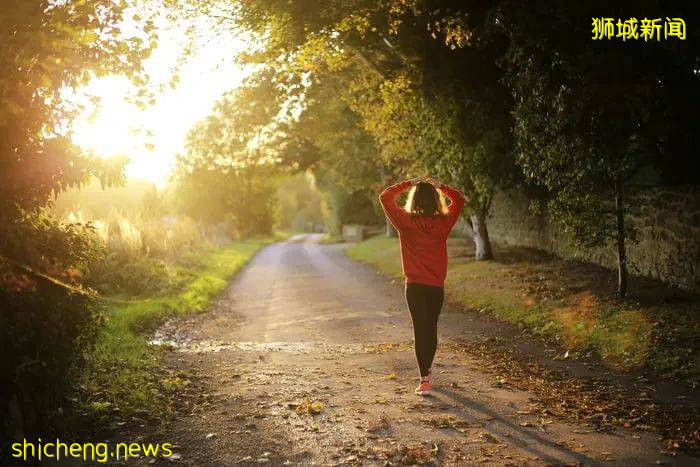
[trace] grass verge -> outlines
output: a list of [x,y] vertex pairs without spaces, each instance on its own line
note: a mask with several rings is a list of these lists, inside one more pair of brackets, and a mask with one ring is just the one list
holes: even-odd
[[[163,420],[170,409],[169,395],[178,389],[174,382],[185,384],[186,380],[174,375],[163,375],[158,366],[158,351],[148,344],[146,335],[165,319],[206,311],[213,300],[220,296],[227,286],[232,276],[263,246],[270,240],[251,240],[232,244],[222,248],[212,249],[191,255],[173,266],[182,286],[174,290],[150,297],[135,299],[132,303],[111,305],[105,311],[106,324],[99,335],[95,351],[89,358],[87,369],[82,375],[76,400],[80,413],[93,419],[91,424],[106,428],[129,423],[139,423],[148,420]],[[130,298],[121,296],[122,300]]]
[[[595,353],[612,365],[622,369],[644,369],[665,377],[687,380],[696,385],[700,379],[700,319],[696,311],[700,299],[654,281],[636,278],[631,283],[631,297],[624,300],[617,298],[614,289],[614,273],[592,265],[565,261],[527,249],[495,248],[496,261],[472,261],[471,242],[466,239],[451,239],[447,242],[450,256],[446,286],[447,299],[473,310],[486,311],[501,320],[519,325],[538,335],[555,340],[571,353]],[[375,266],[380,272],[392,277],[402,277],[398,240],[378,236],[348,248],[346,252],[352,258]]]

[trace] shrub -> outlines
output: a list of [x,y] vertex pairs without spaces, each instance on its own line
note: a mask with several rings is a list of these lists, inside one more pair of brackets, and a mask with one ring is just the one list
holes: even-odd
[[60,422],[59,411],[63,403],[63,396],[69,388],[70,374],[79,370],[84,364],[83,357],[92,345],[101,321],[101,316],[89,298],[68,292],[61,287],[47,282],[37,282],[33,289],[19,292],[0,288],[0,298],[3,304],[3,311],[0,317],[0,339],[3,343],[3,351],[0,360],[3,369],[0,387],[4,425],[3,439],[8,440],[19,431],[25,438],[42,436],[57,428]]
[[[0,220],[1,253],[4,258],[0,263],[0,301],[2,308],[0,315],[0,340],[3,344],[3,351],[0,355],[0,415],[3,421],[3,439],[12,439],[16,435],[27,437],[46,435],[57,428],[58,412],[69,381],[69,375],[83,365],[83,357],[92,346],[101,321],[101,316],[91,298],[71,290],[71,285],[82,277],[79,267],[86,259],[95,255],[99,248],[94,230],[87,226],[75,223],[61,224],[44,212],[30,214],[24,213]],[[47,277],[57,278],[61,285]]]

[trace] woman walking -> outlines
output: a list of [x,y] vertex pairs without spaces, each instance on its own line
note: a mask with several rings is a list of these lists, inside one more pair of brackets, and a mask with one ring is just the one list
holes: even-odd
[[[440,184],[434,179],[420,177],[390,186],[381,193],[380,201],[387,216],[399,234],[403,272],[406,279],[405,294],[413,325],[415,352],[420,373],[420,383],[415,393],[424,396],[430,394],[432,387],[432,375],[431,368],[437,346],[437,323],[442,308],[444,296],[443,286],[446,275],[447,259],[446,240],[458,218],[465,201],[463,195],[458,191],[446,185]],[[410,187],[404,209],[396,205],[397,198]],[[442,192],[450,201],[450,205],[446,206]]]

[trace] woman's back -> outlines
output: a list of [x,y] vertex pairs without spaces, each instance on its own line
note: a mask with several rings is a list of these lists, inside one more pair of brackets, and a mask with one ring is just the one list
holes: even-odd
[[380,201],[388,217],[399,233],[401,244],[401,254],[403,271],[407,283],[415,283],[442,287],[446,276],[447,258],[446,239],[458,218],[464,202],[464,197],[457,191],[446,185],[441,185],[440,190],[452,201],[445,214],[420,215],[407,212],[396,204],[396,198],[412,184],[408,181],[388,187],[380,196]]
[[445,280],[447,263],[446,238],[449,233],[446,216],[413,216],[408,224],[399,230],[403,270],[407,283],[419,283],[427,285],[442,286]]

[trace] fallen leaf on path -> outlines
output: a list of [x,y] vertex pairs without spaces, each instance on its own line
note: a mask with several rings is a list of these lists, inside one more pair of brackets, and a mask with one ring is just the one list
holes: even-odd
[[314,415],[318,414],[323,411],[324,407],[323,403],[319,401],[312,401],[307,398],[300,404],[296,408],[296,412],[299,414],[305,413],[310,415]]
[[[480,360],[482,369],[492,374],[495,381],[499,383],[506,378],[510,387],[534,393],[529,403],[531,412],[549,418],[568,419],[583,422],[585,427],[601,432],[609,432],[616,426],[626,426],[638,430],[658,430],[665,439],[669,449],[697,449],[700,444],[697,421],[700,417],[700,409],[689,405],[661,403],[651,397],[647,387],[612,383],[602,377],[577,377],[562,369],[553,370],[519,353],[514,349],[505,347],[490,339],[478,341],[461,340],[451,347],[454,351]],[[577,357],[573,351],[566,358]],[[544,422],[540,429],[544,430]]]
[[400,343],[386,343],[367,345],[363,347],[364,353],[384,353],[392,351],[407,350],[412,350],[412,342],[402,342]]
[[390,427],[389,419],[386,413],[382,412],[377,419],[369,422],[367,429],[368,432],[373,433],[387,429]]
[[486,442],[496,444],[500,443],[500,441],[496,438],[488,433],[482,433],[479,435],[482,440]]

